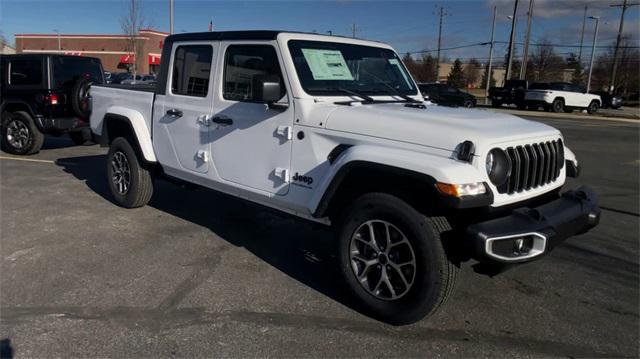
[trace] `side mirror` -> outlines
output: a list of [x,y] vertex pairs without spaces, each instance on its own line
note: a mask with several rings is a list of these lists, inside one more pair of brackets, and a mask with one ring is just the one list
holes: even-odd
[[275,75],[266,75],[263,74],[259,75],[254,75],[252,79],[252,83],[253,101],[260,102],[270,104],[278,101],[281,97],[280,78]]

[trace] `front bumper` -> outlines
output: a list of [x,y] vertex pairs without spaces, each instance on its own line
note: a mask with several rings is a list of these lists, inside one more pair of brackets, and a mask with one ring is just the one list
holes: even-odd
[[475,258],[482,262],[491,263],[519,263],[534,260],[549,252],[557,245],[569,237],[586,232],[598,224],[601,210],[598,206],[596,194],[589,187],[580,187],[579,189],[563,193],[560,198],[535,208],[522,208],[515,210],[507,216],[471,225],[467,230],[467,237],[473,248]]

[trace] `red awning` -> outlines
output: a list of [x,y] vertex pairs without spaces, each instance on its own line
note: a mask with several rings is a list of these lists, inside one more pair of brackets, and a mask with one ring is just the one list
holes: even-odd
[[149,54],[148,57],[148,61],[149,65],[160,65],[160,61],[161,57],[162,56],[156,55]]
[[133,64],[135,60],[135,56],[133,55],[124,55],[120,57],[119,63],[126,64]]

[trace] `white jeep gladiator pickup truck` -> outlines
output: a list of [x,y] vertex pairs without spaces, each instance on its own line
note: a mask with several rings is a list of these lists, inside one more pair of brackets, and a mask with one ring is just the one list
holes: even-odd
[[165,177],[203,186],[336,228],[338,262],[345,284],[363,311],[376,318],[398,325],[415,322],[434,312],[452,293],[460,262],[471,260],[499,266],[536,260],[566,238],[584,232],[598,224],[600,213],[594,193],[586,187],[559,194],[567,176],[578,175],[578,163],[557,129],[506,114],[424,105],[416,84],[393,49],[386,44],[340,37],[275,31],[240,31],[179,34],[166,38],[157,87],[148,89],[93,85],[91,127],[101,144],[109,146],[107,161],[108,182],[116,203],[128,208],[143,206],[152,198],[154,178]]

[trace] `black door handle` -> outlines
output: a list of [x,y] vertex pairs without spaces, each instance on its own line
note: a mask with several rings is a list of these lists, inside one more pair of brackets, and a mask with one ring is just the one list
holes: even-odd
[[177,109],[171,109],[166,112],[167,116],[168,115],[176,117],[181,117],[183,116],[183,112]]
[[212,118],[212,122],[223,125],[231,125],[233,124],[233,120],[231,118],[216,116]]

